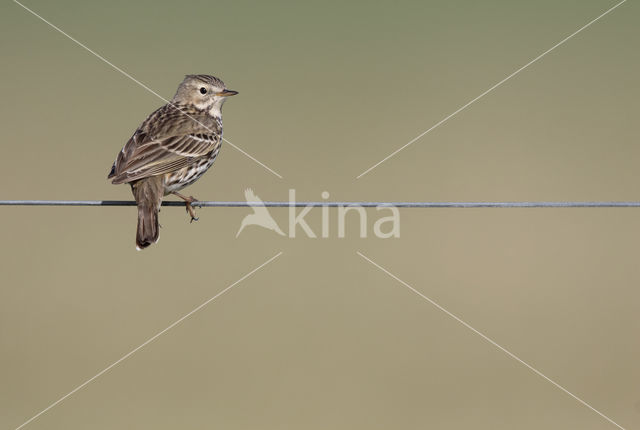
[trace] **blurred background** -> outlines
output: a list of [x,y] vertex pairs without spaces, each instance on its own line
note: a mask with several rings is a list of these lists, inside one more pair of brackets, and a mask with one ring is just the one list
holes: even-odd
[[[183,208],[163,208],[161,242],[141,253],[134,250],[136,211],[134,207],[1,207],[0,262],[0,426],[11,430],[282,250],[282,256],[25,427],[31,429],[390,429],[514,429],[615,428],[601,417],[490,344],[357,255],[358,250],[626,428],[640,427],[640,290],[640,212],[636,209],[402,209],[400,239],[359,238],[357,216],[349,217],[346,238],[337,238],[337,210],[330,211],[330,238],[310,240],[299,230],[294,240],[254,226],[234,237],[248,209],[199,209],[200,222],[190,224]],[[251,186],[263,200],[286,200],[292,187],[298,200],[317,200],[327,190],[331,200],[422,201],[638,200],[639,29],[640,5],[629,1],[361,179],[356,176],[615,4],[606,0],[322,2],[276,1],[27,1],[23,3],[168,99],[186,73],[216,74],[241,94],[227,101],[224,110],[225,137],[279,173],[280,179],[226,144],[211,171],[185,192],[202,200],[243,200],[244,189]],[[0,159],[1,199],[131,199],[129,187],[112,185],[105,178],[116,155],[140,122],[163,102],[14,3],[7,0],[0,5],[2,155]],[[273,216],[286,232],[288,209],[271,209]],[[310,226],[320,234],[321,209],[306,216]],[[369,209],[369,231],[380,214]]]

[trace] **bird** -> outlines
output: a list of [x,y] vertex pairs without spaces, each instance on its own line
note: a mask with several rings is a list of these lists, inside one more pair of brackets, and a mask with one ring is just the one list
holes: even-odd
[[185,76],[171,101],[150,114],[136,130],[118,154],[108,175],[113,184],[130,184],[137,205],[138,217],[136,240],[136,249],[141,250],[158,241],[159,235],[158,213],[164,196],[173,194],[185,201],[186,209],[192,220],[198,221],[191,203],[198,202],[193,196],[185,197],[179,191],[197,180],[212,166],[221,148],[223,135],[222,106],[228,97],[236,95],[237,91],[227,89],[222,79],[209,75],[196,74]]
[[251,206],[254,213],[245,216],[241,222],[241,226],[236,235],[236,239],[247,225],[257,225],[274,231],[280,235],[284,236],[285,235],[270,214],[261,199],[255,194],[251,188],[245,189],[245,198],[248,203],[260,203],[264,205],[260,206]]

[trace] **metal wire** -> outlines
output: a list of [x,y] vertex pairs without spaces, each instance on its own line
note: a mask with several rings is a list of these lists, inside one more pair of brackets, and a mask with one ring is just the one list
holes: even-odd
[[[504,202],[371,202],[345,201],[341,202],[331,201],[298,201],[294,202],[280,201],[252,202],[238,201],[199,201],[191,204],[195,207],[309,207],[387,207],[410,208],[560,208],[564,207],[573,208],[593,208],[640,207],[640,201],[556,201]],[[108,200],[0,200],[0,206],[136,206],[136,201]],[[175,206],[184,207],[185,203],[181,201],[163,201],[161,205],[170,207]]]

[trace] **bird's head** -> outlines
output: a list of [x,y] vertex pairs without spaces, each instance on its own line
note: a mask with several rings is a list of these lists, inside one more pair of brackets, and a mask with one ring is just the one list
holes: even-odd
[[227,97],[238,94],[239,92],[227,89],[223,81],[213,76],[207,75],[187,75],[179,87],[171,103],[179,104],[192,105],[201,110],[206,110],[213,116],[220,117],[222,106]]

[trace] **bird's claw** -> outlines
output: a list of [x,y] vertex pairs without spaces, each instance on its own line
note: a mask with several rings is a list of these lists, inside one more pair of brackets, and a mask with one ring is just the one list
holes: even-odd
[[188,214],[189,214],[191,218],[190,223],[191,223],[194,221],[198,221],[199,219],[196,215],[195,211],[192,206],[191,203],[192,202],[187,202],[186,205],[186,210]]
[[[198,221],[199,218],[197,217],[192,205],[193,204],[198,202],[198,200],[192,196],[186,197],[176,192],[171,193],[173,194],[185,201],[185,205],[187,213],[188,213],[191,218],[190,223],[194,221]],[[195,206],[199,206],[196,203]]]

